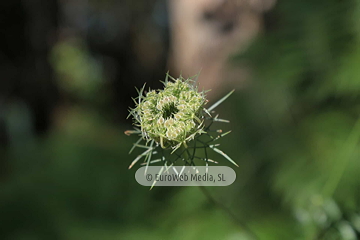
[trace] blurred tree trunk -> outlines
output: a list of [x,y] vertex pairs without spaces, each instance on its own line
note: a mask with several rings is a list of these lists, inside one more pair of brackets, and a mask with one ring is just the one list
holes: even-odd
[[[40,134],[45,133],[50,125],[50,116],[57,99],[57,91],[52,70],[48,60],[48,54],[54,41],[57,28],[57,17],[58,9],[56,0],[5,0],[0,2],[0,34],[2,42],[0,49],[0,72],[1,76],[0,87],[0,145],[4,146],[9,143],[9,140],[12,134],[7,125],[5,115],[9,109],[12,102],[22,102],[29,110],[32,121],[32,127],[35,133]],[[0,176],[2,176],[5,169],[4,158],[0,158]]]
[[260,30],[262,23],[262,13],[272,8],[275,2],[275,0],[202,0],[195,1],[189,0],[171,0],[170,5],[172,48],[171,46],[172,55],[170,59],[170,64],[175,73],[174,75],[181,73],[186,77],[192,76],[201,72],[199,78],[200,86],[206,89],[214,89],[209,94],[214,95],[218,89],[231,81],[231,76],[237,81],[246,79],[246,71],[241,69],[232,70],[229,74],[228,57],[235,52],[246,48]]

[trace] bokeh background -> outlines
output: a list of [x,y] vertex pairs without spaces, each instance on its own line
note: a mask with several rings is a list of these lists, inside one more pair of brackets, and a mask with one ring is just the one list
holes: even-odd
[[[195,0],[101,0],[2,0],[0,6],[0,239],[13,240],[57,239],[72,240],[154,239],[297,240],[354,240],[360,238],[360,2],[356,0]],[[191,76],[200,72],[200,87],[213,90],[208,95],[213,102],[232,89],[237,90],[218,110],[222,118],[230,119],[231,123],[220,127],[233,132],[220,141],[222,149],[238,163],[237,180],[230,187],[206,188],[211,197],[196,187],[156,187],[152,190],[137,183],[133,177],[139,165],[127,170],[136,153],[127,154],[136,138],[124,135],[124,131],[131,128],[131,120],[126,118],[137,88],[145,83],[152,88],[159,88],[167,70],[172,75]],[[219,155],[213,155],[220,165],[231,165]]]

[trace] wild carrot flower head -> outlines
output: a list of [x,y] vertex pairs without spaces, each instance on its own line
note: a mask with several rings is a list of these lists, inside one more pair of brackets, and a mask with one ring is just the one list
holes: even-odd
[[132,109],[131,114],[133,115],[136,126],[140,127],[143,138],[149,141],[154,140],[163,148],[177,148],[191,140],[198,134],[203,133],[204,123],[204,107],[206,100],[204,92],[198,92],[194,80],[181,78],[171,81],[166,80],[164,83],[164,89],[156,91],[154,90],[148,92],[143,95],[143,89],[139,91],[139,95],[136,108]]
[[[134,130],[128,130],[124,133],[128,135],[135,134],[140,137],[130,150],[130,154],[135,148],[146,149],[133,160],[129,167],[130,168],[141,159],[144,158],[144,165],[155,164],[160,162],[166,166],[170,166],[175,164],[180,161],[185,165],[195,165],[195,161],[204,161],[206,165],[217,162],[208,158],[208,151],[213,151],[221,155],[233,164],[238,166],[230,157],[218,148],[219,144],[214,143],[219,139],[227,135],[230,131],[223,133],[221,129],[215,130],[211,128],[214,122],[228,123],[228,120],[218,118],[219,114],[213,115],[215,113],[214,109],[229,97],[234,91],[234,90],[229,93],[209,107],[205,108],[207,102],[204,91],[199,92],[194,80],[181,77],[175,79],[167,75],[162,90],[151,90],[144,92],[145,84],[142,89],[138,90],[139,96],[134,99],[136,106],[130,110],[129,116],[133,117],[135,127]],[[146,141],[145,145],[140,142]],[[199,155],[199,153],[204,153],[204,155]]]

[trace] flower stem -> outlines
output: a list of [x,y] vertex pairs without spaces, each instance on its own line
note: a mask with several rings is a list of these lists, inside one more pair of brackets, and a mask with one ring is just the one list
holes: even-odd
[[201,185],[199,186],[204,195],[206,196],[211,203],[228,214],[236,224],[242,228],[251,238],[251,239],[258,240],[259,238],[255,232],[249,228],[249,226],[242,220],[235,215],[232,211],[219,201],[214,198],[208,190],[207,188]]

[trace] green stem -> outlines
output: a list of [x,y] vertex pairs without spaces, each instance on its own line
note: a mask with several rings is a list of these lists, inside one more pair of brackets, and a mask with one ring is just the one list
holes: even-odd
[[[334,169],[334,174],[326,183],[323,190],[323,194],[328,197],[332,197],[345,173],[348,166],[351,158],[357,148],[357,145],[360,139],[360,117],[355,124],[347,139],[344,143],[342,148],[339,151],[339,155],[337,155],[335,160],[339,161],[338,162],[338,167],[337,165]],[[341,158],[341,161],[337,160]]]
[[182,152],[183,155],[186,163],[188,163],[188,160],[191,164],[192,160],[191,158],[190,160],[190,157],[188,153],[187,145],[182,144],[181,148]]
[[210,193],[207,188],[201,185],[199,186],[203,193],[213,205],[217,206],[217,207],[225,212],[232,218],[234,222],[244,230],[252,239],[256,240],[260,239],[259,238],[254,231],[252,231],[246,223],[235,215],[233,212],[219,201],[214,198]]

